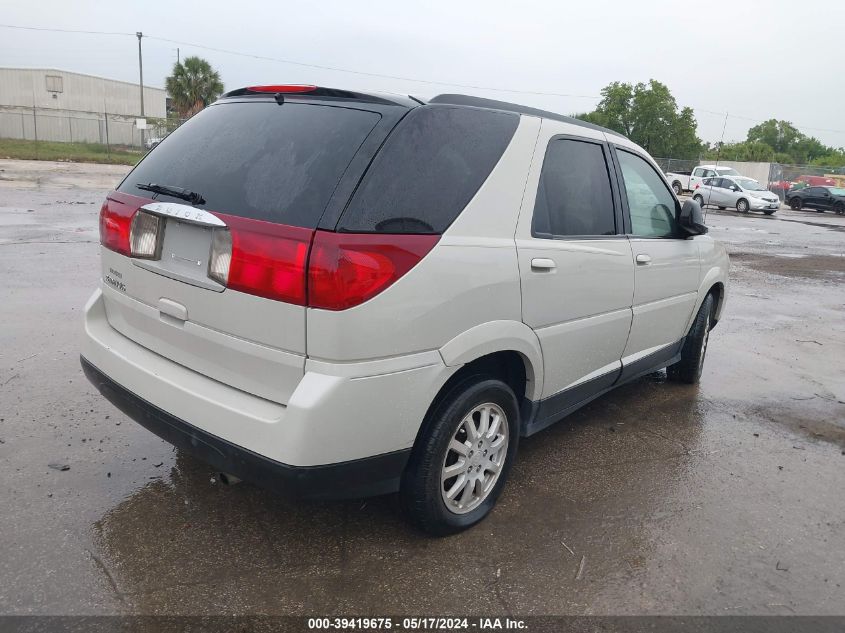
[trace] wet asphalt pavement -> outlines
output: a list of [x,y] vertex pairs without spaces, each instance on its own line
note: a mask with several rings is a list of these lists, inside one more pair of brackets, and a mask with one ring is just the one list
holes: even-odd
[[0,469],[0,613],[7,614],[511,614],[845,614],[845,216],[782,210],[772,217],[709,211],[711,235],[727,244],[732,254],[732,285],[723,319],[713,333],[700,387],[665,383],[665,373],[649,376],[605,396],[550,429],[521,443],[517,464],[495,512],[478,527],[452,538],[432,539],[410,530],[400,517],[392,497],[340,503],[291,502],[246,484],[224,487],[203,464],[179,453],[110,406],[83,378],[78,359],[82,308],[99,279],[97,217],[103,196],[126,168],[0,160]]

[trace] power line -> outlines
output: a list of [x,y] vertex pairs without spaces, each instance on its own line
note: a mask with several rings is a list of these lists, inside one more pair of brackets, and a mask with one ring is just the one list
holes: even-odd
[[353,70],[346,68],[302,62],[288,59],[257,55],[181,41],[148,35],[149,39],[227,54],[256,59],[306,67],[365,76],[434,85],[449,86],[481,90],[496,91],[519,94],[592,99],[599,100],[601,96],[559,93],[539,91],[517,90],[505,88],[466,84],[420,79],[404,76]]
[[[536,96],[601,100],[601,96],[515,89],[421,79],[404,76],[355,70],[341,67],[304,62],[288,59],[254,54],[214,47],[161,37],[144,35],[148,39],[247,58],[336,72],[437,86],[447,86],[460,88]],[[134,33],[47,28],[0,24],[0,28],[50,32],[103,35],[137,36]],[[693,111],[758,123],[762,123],[766,121],[758,119],[693,107]],[[795,127],[812,131],[845,134],[845,130],[812,127],[792,122]]]
[[32,27],[4,24],[0,24],[0,27],[12,29],[48,32],[54,32],[80,34],[111,35],[134,36],[134,33],[124,32],[91,31],[87,30],[76,30],[68,29],[48,28]]
[[[550,92],[544,91],[519,90],[504,88],[421,79],[404,76],[362,71],[339,67],[303,62],[295,60],[253,54],[154,36],[144,35],[148,39],[226,54],[255,59],[305,67],[364,76],[433,85],[458,87],[462,88],[539,96],[592,99],[599,100],[601,96]],[[106,35],[120,35],[135,36],[135,33],[92,31],[28,27],[0,24],[1,28],[6,28],[52,32]]]

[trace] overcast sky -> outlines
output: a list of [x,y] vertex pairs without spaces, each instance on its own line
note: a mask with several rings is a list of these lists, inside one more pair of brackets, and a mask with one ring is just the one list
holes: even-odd
[[[528,104],[568,114],[593,109],[598,99],[520,94],[485,89],[492,88],[592,96],[610,81],[640,82],[653,78],[667,84],[681,106],[694,106],[701,139],[714,142],[720,138],[725,117],[705,111],[730,112],[725,141],[742,140],[754,120],[785,119],[828,144],[845,147],[845,87],[842,46],[845,35],[845,3],[841,0],[736,0],[726,3],[667,0],[593,0],[575,3],[525,0],[371,1],[312,0],[303,2],[235,0],[112,2],[52,0],[0,0],[0,23],[34,27],[129,32],[298,62],[446,83],[442,85],[360,75],[256,59],[144,38],[145,83],[162,87],[180,48],[181,56],[201,55],[219,70],[227,89],[260,83],[309,83],[341,88],[382,90],[429,97],[442,92],[462,92]],[[57,68],[130,81],[138,80],[137,40],[133,37],[21,31],[0,28],[0,66]],[[467,89],[449,83],[485,87]]]

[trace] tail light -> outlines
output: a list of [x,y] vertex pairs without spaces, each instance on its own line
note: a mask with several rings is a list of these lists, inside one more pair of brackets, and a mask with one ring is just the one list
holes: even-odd
[[228,226],[228,230],[215,229],[209,266],[209,275],[229,288],[258,296],[305,306],[306,300],[305,280],[308,251],[314,230],[231,216],[217,214]]
[[[440,235],[420,235],[341,233],[303,228],[215,213],[225,223],[226,227],[214,228],[207,273],[209,278],[232,290],[298,305],[336,311],[347,309],[367,301],[386,289],[413,268],[439,241]],[[100,233],[102,245],[122,255],[139,258],[156,259],[160,258],[167,219],[139,208],[150,200],[119,193],[112,193],[100,209]]]
[[332,310],[343,310],[364,302],[383,291],[415,266],[433,247],[439,239],[439,235],[350,234],[316,231],[308,268],[308,303],[310,307]]
[[137,209],[136,206],[122,204],[108,197],[100,209],[100,242],[104,247],[124,255],[130,256],[130,238],[132,219]]

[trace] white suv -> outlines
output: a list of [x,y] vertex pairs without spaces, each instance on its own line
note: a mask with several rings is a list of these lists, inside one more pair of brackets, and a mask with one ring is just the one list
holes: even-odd
[[232,91],[163,140],[107,198],[101,210],[102,282],[85,307],[84,371],[103,395],[149,430],[219,470],[270,489],[321,498],[353,497],[398,492],[410,520],[430,533],[447,534],[472,526],[492,510],[514,461],[519,438],[534,434],[615,386],[667,366],[670,377],[693,384],[700,376],[709,332],[720,316],[726,297],[728,261],[724,248],[705,235],[699,206],[691,200],[682,208],[651,158],[637,145],[609,130],[548,112],[468,96],[442,95],[429,101],[304,86],[261,86]]

